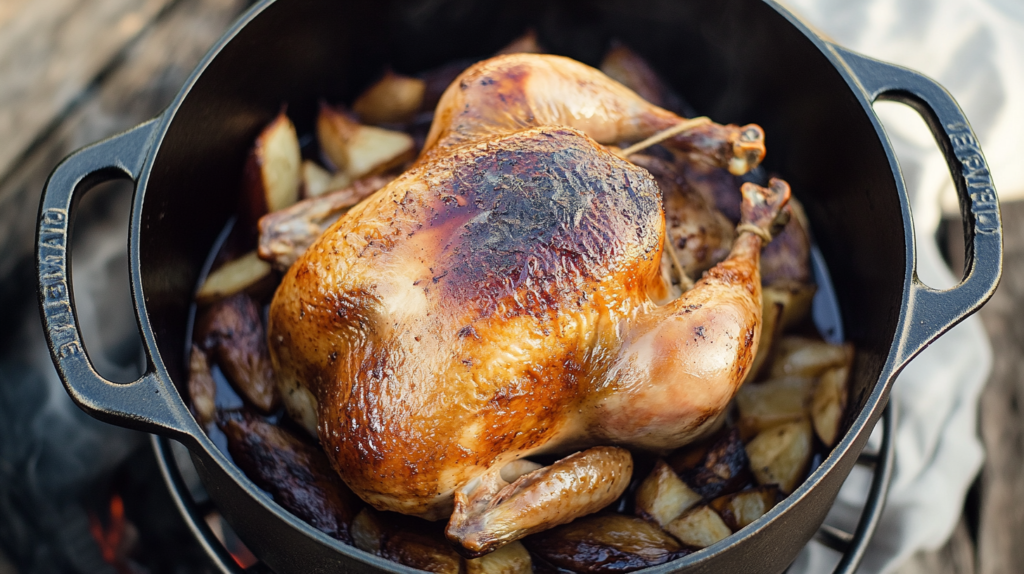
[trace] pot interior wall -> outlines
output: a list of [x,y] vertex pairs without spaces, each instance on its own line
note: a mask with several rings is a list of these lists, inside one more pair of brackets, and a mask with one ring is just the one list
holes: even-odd
[[216,237],[239,203],[238,192],[244,158],[256,135],[285,103],[300,132],[311,133],[318,100],[348,102],[389,65],[399,72],[414,73],[458,58],[483,59],[531,26],[550,50],[597,66],[610,40],[616,37],[646,57],[696,110],[722,123],[760,123],[767,133],[766,169],[786,177],[809,214],[814,234],[834,280],[847,336],[858,348],[849,413],[857,414],[877,381],[891,346],[900,309],[906,261],[903,221],[897,188],[883,146],[859,102],[836,69],[814,44],[769,5],[757,0],[609,0],[589,2],[433,0],[384,2],[378,1],[293,0],[273,4],[240,31],[198,79],[168,127],[145,189],[139,254],[149,322],[155,333],[161,358],[174,380],[182,382],[188,309],[200,269]]

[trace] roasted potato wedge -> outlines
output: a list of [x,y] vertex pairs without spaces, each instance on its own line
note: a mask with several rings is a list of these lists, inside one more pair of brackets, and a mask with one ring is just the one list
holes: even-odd
[[717,512],[707,505],[702,505],[689,511],[666,526],[665,530],[685,545],[697,548],[703,548],[711,545],[731,535],[732,531]]
[[386,527],[378,513],[369,507],[365,507],[353,518],[350,528],[350,532],[353,546],[367,552],[377,555],[381,554],[383,541],[386,533]]
[[322,104],[317,123],[317,135],[321,149],[326,156],[337,168],[339,173],[345,173],[352,181],[368,175],[382,172],[399,165],[413,157],[414,151],[414,142],[411,136],[401,132],[360,124],[338,110]]
[[531,556],[521,542],[515,541],[505,545],[490,553],[479,558],[465,559],[466,574],[531,574],[533,569]]
[[297,134],[294,126],[285,113],[281,112],[258,136],[246,162],[243,172],[243,202],[252,226],[263,214],[285,208],[298,200],[300,181],[301,152]]
[[201,348],[193,343],[190,352],[188,388],[193,414],[201,426],[206,428],[216,419],[216,384],[212,376],[210,366],[206,355]]
[[689,487],[703,498],[709,500],[742,488],[751,479],[747,456],[737,428],[733,427],[719,436],[709,447],[703,460],[697,466],[679,471],[680,476]]
[[777,502],[779,498],[779,491],[777,486],[762,486],[717,498],[709,504],[721,517],[727,526],[734,531],[738,531],[769,511]]
[[338,190],[348,187],[352,184],[352,180],[347,174],[343,173],[332,174],[315,162],[308,160],[304,160],[302,168],[303,194],[304,198],[313,198]]
[[316,197],[325,193],[330,186],[333,174],[312,160],[304,160],[301,167],[302,189],[302,193],[305,198]]
[[812,285],[790,282],[762,289],[762,322],[761,337],[755,358],[745,382],[755,381],[760,377],[770,357],[775,356],[775,343],[781,338],[784,331],[804,319],[809,312],[816,288]]
[[[762,301],[762,324],[760,340],[754,360],[745,380],[748,383],[757,379],[768,358],[771,354],[776,339],[782,334],[782,317],[784,313],[784,307],[782,303],[763,296]],[[751,385],[745,383],[743,387]]]
[[253,482],[272,495],[275,501],[290,512],[333,538],[351,543],[350,526],[362,503],[345,485],[331,467],[327,457],[318,446],[304,441],[282,429],[245,412],[222,413],[219,425],[228,439],[228,449],[234,461]]
[[756,384],[746,384],[741,387],[735,398],[739,414],[738,428],[742,437],[751,437],[764,430],[783,423],[799,421],[807,416],[811,395],[814,388],[814,379],[806,377],[783,377]]
[[582,573],[628,572],[664,563],[687,554],[689,550],[682,547],[678,542],[655,525],[641,519],[617,514],[599,514],[584,517],[569,523],[524,539],[524,545],[533,553],[555,566]]
[[717,442],[727,431],[723,429],[709,436],[687,445],[670,453],[666,458],[667,464],[680,476],[691,469],[703,463],[711,446]]
[[424,80],[398,74],[388,70],[383,77],[360,95],[352,105],[352,111],[356,113],[361,121],[368,124],[403,123],[408,122],[422,106],[426,85]]
[[424,523],[424,528],[399,528],[387,535],[381,546],[381,556],[389,560],[417,569],[438,574],[459,574],[462,568],[462,559],[439,530],[430,528],[431,524]]
[[770,373],[770,378],[778,378],[786,376],[811,377],[817,377],[833,367],[848,366],[852,364],[854,350],[852,344],[834,345],[818,340],[795,336],[788,336],[780,339],[777,345],[777,352],[772,362]]
[[750,469],[760,485],[777,485],[784,494],[790,494],[800,482],[805,473],[812,454],[812,432],[810,420],[805,419],[797,422],[786,423],[767,429],[758,434],[745,448],[750,460]]
[[672,468],[662,460],[658,460],[653,470],[637,489],[636,496],[636,512],[641,517],[655,522],[663,526],[675,519],[688,509],[701,501],[701,497],[682,481]]
[[271,412],[279,406],[280,400],[266,342],[265,332],[260,319],[260,311],[255,301],[243,292],[220,301],[208,308],[200,317],[196,331],[196,337],[201,347],[212,355],[236,390],[254,406],[265,413]]
[[846,366],[829,369],[820,378],[814,392],[811,407],[811,412],[814,429],[823,444],[829,447],[833,447],[839,435],[842,416],[846,407],[848,393],[847,388],[850,369]]
[[[462,569],[462,559],[444,537],[440,523],[431,523],[391,513],[381,513],[367,507],[362,509],[352,520],[350,531],[353,545],[362,550],[401,564],[430,572],[449,574],[459,574]],[[488,565],[495,569],[490,572],[501,572],[498,561]]]
[[218,267],[209,274],[197,293],[196,298],[197,303],[204,305],[243,292],[259,295],[273,290],[275,281],[271,265],[260,258],[257,251],[251,251]]
[[304,200],[284,210],[269,214],[259,220],[259,257],[268,262],[275,268],[281,271],[286,271],[326,229],[350,208],[391,181],[393,177],[376,175],[364,178],[345,188],[317,197]]
[[765,308],[771,302],[782,306],[782,313],[780,319],[782,332],[799,323],[809,314],[816,289],[816,285],[790,282],[781,282],[761,289]]

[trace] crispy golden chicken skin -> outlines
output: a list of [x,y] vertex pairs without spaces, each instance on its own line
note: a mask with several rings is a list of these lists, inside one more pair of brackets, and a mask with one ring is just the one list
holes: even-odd
[[[269,345],[285,403],[294,418],[318,435],[335,469],[355,493],[374,507],[437,520],[451,517],[446,533],[468,555],[480,555],[527,534],[565,523],[614,501],[628,484],[632,463],[627,447],[666,451],[697,438],[714,424],[746,375],[757,349],[761,317],[759,255],[765,235],[788,198],[788,186],[777,180],[770,189],[744,186],[743,223],[729,255],[681,298],[659,307],[653,303],[666,291],[660,269],[666,227],[659,188],[650,174],[601,145],[641,140],[682,120],[652,105],[590,67],[556,56],[518,54],[491,59],[469,68],[444,92],[423,154],[412,168],[339,219],[288,271],[270,306]],[[765,153],[760,128],[707,124],[664,143],[701,155],[723,167],[753,166]],[[585,449],[545,468],[501,473],[507,464],[538,453],[570,453]]]

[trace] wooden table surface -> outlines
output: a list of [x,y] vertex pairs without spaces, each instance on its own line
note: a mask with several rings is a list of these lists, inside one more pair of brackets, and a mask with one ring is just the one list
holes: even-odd
[[[247,0],[0,0],[0,277],[11,278],[0,285],[0,297],[17,287],[16,278],[30,278],[35,218],[41,189],[55,164],[73,150],[133,126],[158,114],[171,100],[199,60],[233,20],[250,4]],[[1017,320],[1024,308],[1024,202],[1002,204],[1006,255],[1002,286],[981,314],[995,350],[995,369],[981,400],[980,431],[987,453],[984,469],[965,506],[965,513],[951,540],[934,551],[919,554],[899,570],[899,574],[1018,574],[1024,571],[1024,423],[1021,413],[1024,397],[1024,322]],[[0,552],[0,574],[16,572]],[[0,311],[1,320],[11,311]]]

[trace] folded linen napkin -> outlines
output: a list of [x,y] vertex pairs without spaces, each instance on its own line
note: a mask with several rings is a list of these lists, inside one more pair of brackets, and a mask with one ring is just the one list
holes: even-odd
[[[816,30],[838,44],[871,57],[912,68],[935,79],[952,93],[970,120],[988,160],[1002,200],[1024,198],[1024,163],[1019,161],[1019,134],[1024,125],[1024,4],[1015,0],[784,0],[784,4]],[[895,439],[896,463],[885,512],[859,571],[863,573],[891,573],[917,551],[940,548],[951,535],[962,512],[965,495],[980,469],[984,455],[977,424],[980,394],[992,368],[992,349],[979,319],[973,316],[952,330],[923,352],[900,374],[893,389],[897,418]],[[941,257],[934,235],[943,213],[958,213],[956,194],[945,163],[927,127],[915,112],[900,104],[884,102],[875,106],[897,155],[910,193],[918,248],[918,273],[925,283],[936,288],[949,288],[958,281]],[[826,522],[853,531],[871,482],[871,471],[856,467],[842,490]],[[807,546],[789,572],[796,574],[831,572],[840,555],[815,542]]]

